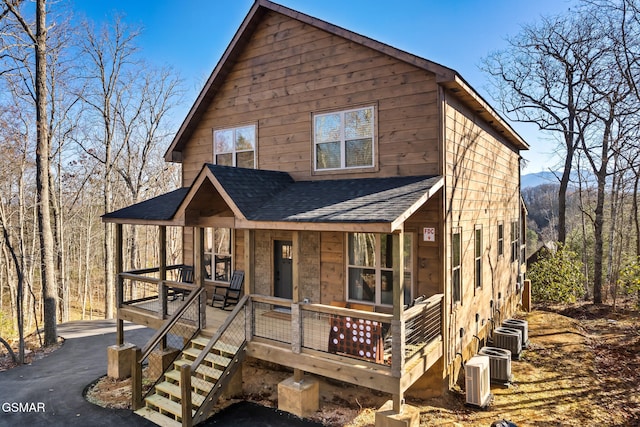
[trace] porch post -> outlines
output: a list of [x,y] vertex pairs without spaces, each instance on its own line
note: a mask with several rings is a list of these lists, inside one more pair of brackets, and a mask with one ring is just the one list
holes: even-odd
[[[116,310],[118,311],[122,306],[124,295],[123,297],[124,288],[123,290],[124,281],[120,274],[123,272],[123,225],[120,223],[116,223],[116,240],[115,263],[117,283],[116,290]],[[117,315],[117,319],[116,324],[117,328],[116,335],[116,345],[121,347],[124,343],[124,339],[123,320]]]
[[255,271],[254,267],[255,263],[255,230],[245,229],[244,232],[244,269],[245,273],[244,280],[244,294],[249,295],[253,293],[255,289]]
[[[405,285],[404,280],[404,229],[402,228],[399,233],[393,233],[393,264],[394,268],[393,303],[392,337],[392,370],[394,377],[401,378],[404,369],[405,341],[404,308],[404,289]],[[404,399],[403,392],[399,385],[397,393],[393,395],[393,411],[397,413],[401,413]]]
[[[193,228],[194,232],[194,247],[193,251],[194,267],[194,283],[200,288],[204,287],[205,268],[204,263],[204,228],[198,226]],[[204,305],[200,301],[200,319],[201,325],[206,325],[206,296],[205,299],[205,309],[202,309]]]
[[159,247],[158,255],[159,259],[159,286],[158,284],[159,300],[160,304],[162,313],[162,319],[166,318],[168,311],[167,303],[165,282],[166,278],[166,226],[160,226],[159,229],[158,243]]
[[[300,231],[292,231],[292,305],[291,309],[292,347],[292,352],[299,354],[301,351],[302,342],[301,344],[301,323],[299,302],[300,296],[300,270],[299,265],[301,258]],[[294,381],[299,383],[303,379],[304,373],[302,370],[296,368],[294,371]]]

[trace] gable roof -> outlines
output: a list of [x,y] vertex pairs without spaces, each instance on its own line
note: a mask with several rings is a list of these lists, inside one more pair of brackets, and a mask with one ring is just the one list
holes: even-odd
[[441,176],[420,176],[309,181],[296,181],[286,172],[252,169],[206,164],[192,185],[126,208],[104,215],[103,220],[107,222],[168,224],[184,225],[178,217],[185,212],[202,186],[210,182],[233,213],[236,228],[255,228],[288,229],[300,227],[306,230],[319,229],[337,229],[347,224],[373,225],[369,230],[393,232],[443,186],[444,180]]
[[214,165],[205,165],[226,195],[222,196],[240,211],[236,214],[249,221],[268,222],[345,223],[392,223],[413,207],[416,202],[425,202],[441,186],[443,179],[439,176],[421,176],[347,179],[312,181],[294,181],[288,173]]
[[165,161],[182,162],[182,149],[196,127],[198,122],[204,113],[240,54],[248,43],[252,33],[267,12],[273,11],[353,42],[367,47],[435,74],[438,83],[452,92],[464,103],[492,126],[518,149],[529,149],[528,145],[498,113],[454,70],[436,63],[321,20],[266,0],[256,0],[213,71],[179,129],[165,155]]

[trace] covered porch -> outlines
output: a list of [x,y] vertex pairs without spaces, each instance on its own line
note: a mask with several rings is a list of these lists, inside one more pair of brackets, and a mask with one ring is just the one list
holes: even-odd
[[[183,338],[187,340],[198,334],[218,340],[222,330],[232,323],[242,332],[242,350],[246,355],[293,368],[295,379],[307,372],[372,388],[393,395],[393,411],[401,413],[405,392],[443,356],[443,324],[444,302],[442,287],[428,288],[423,285],[426,266],[432,265],[431,254],[440,252],[441,241],[426,249],[414,241],[415,253],[406,254],[408,234],[418,235],[419,225],[428,224],[440,233],[439,201],[428,203],[442,189],[442,177],[405,177],[304,182],[295,183],[286,173],[206,165],[191,186],[104,216],[104,221],[116,223],[117,248],[123,248],[123,224],[157,225],[160,266],[123,272],[122,249],[117,260],[118,278],[117,296],[118,316],[117,345],[125,345],[122,325],[125,320],[163,330],[167,335],[188,303],[196,310],[197,316]],[[211,290],[219,278],[229,274],[214,272],[211,255],[207,259],[205,230],[209,227],[226,227],[231,229],[233,257],[227,268],[244,271],[243,299],[231,313],[210,306]],[[348,233],[386,237],[387,268],[350,267],[347,251]],[[183,227],[184,258],[193,272],[192,282],[181,281],[179,271],[185,265],[166,265],[167,231],[168,226]],[[290,262],[290,287],[286,296],[278,295],[274,265],[275,251],[273,242],[287,240],[287,257]],[[352,291],[353,271],[358,275],[366,273],[377,283],[374,296],[361,303]],[[434,263],[431,280],[441,287],[439,263]],[[166,347],[166,340],[157,338],[160,350]],[[392,283],[382,287],[383,278]]]

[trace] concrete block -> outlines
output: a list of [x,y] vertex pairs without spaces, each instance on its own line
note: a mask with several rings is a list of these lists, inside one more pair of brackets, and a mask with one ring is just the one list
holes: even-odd
[[375,427],[419,427],[420,421],[420,412],[418,408],[406,404],[402,405],[402,411],[400,414],[393,412],[393,401],[389,400],[375,413]]
[[297,383],[293,377],[286,379],[278,384],[278,409],[283,411],[288,412],[300,417],[305,417],[315,412],[319,409],[319,383],[316,379],[305,377]]
[[108,361],[107,374],[109,378],[118,380],[130,377],[134,353],[135,344],[126,343],[122,345],[112,345],[107,348],[107,355]]

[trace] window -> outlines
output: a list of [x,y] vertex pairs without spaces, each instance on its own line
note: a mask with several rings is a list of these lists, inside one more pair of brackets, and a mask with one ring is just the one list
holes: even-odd
[[461,230],[457,228],[453,230],[452,239],[452,293],[454,303],[460,303],[462,290],[461,285]]
[[[390,234],[356,233],[348,233],[348,246],[347,299],[369,302],[376,304],[393,305],[394,259],[398,257],[397,240]],[[412,258],[413,238],[412,234],[404,233],[404,259],[405,301],[411,301],[412,277]]]
[[518,243],[519,239],[519,232],[518,221],[511,221],[511,261],[515,263],[518,259],[519,251]]
[[247,168],[255,168],[256,128],[255,124],[247,126],[217,130],[214,131],[214,162],[219,165],[232,166]]
[[205,235],[204,261],[205,271],[205,279],[229,283],[231,277],[232,269],[232,230],[229,228],[205,228]]
[[498,256],[501,257],[504,255],[504,225],[501,221],[499,224],[498,222],[498,243],[497,241],[498,247]]
[[314,171],[370,167],[374,165],[373,159],[374,141],[374,107],[362,108],[330,113],[314,115]]
[[475,242],[475,287],[480,289],[482,286],[482,254],[483,250],[482,245],[482,226],[476,226],[475,230],[475,234],[474,238]]

